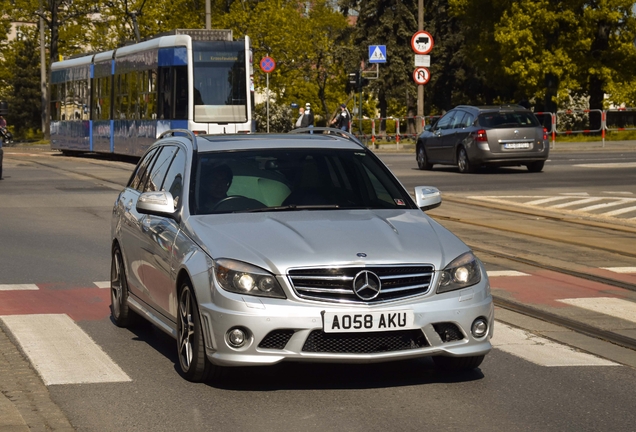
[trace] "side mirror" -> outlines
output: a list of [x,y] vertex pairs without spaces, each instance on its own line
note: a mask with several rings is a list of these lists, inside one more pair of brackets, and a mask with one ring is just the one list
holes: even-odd
[[442,201],[441,196],[441,192],[437,188],[428,186],[416,186],[414,190],[415,190],[415,197],[417,205],[422,211],[426,211],[440,206]]
[[153,192],[145,192],[141,194],[137,202],[136,207],[137,211],[142,214],[147,214],[168,217],[173,217],[175,212],[174,201],[172,194],[166,191],[157,191]]
[[424,130],[430,132],[432,130],[432,126],[431,124],[427,124],[424,126]]

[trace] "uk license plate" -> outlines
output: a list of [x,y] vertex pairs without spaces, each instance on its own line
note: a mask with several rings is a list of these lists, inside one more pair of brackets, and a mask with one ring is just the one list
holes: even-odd
[[372,332],[381,331],[392,331],[416,328],[414,321],[414,313],[410,310],[403,310],[401,311],[365,312],[325,312],[323,320],[323,332],[328,333]]
[[530,143],[505,143],[504,146],[505,149],[526,149],[530,148]]

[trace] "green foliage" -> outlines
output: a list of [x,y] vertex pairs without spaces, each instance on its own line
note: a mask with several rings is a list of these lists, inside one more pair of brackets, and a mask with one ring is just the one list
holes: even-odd
[[[297,112],[293,111],[289,106],[278,104],[270,104],[269,109],[269,132],[287,132],[291,130],[297,117]],[[254,119],[256,123],[256,132],[267,132],[267,107],[266,102],[262,104],[256,105],[254,112]]]
[[23,28],[23,37],[12,42],[4,52],[5,61],[4,66],[10,73],[6,82],[8,90],[7,99],[9,106],[9,113],[6,117],[8,125],[12,126],[16,138],[23,138],[27,135],[41,129],[41,101],[39,56],[32,54],[38,52],[39,42],[37,28]]

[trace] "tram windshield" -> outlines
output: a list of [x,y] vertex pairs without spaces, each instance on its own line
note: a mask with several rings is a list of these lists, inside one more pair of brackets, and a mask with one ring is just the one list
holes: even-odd
[[200,123],[242,123],[247,121],[247,93],[245,47],[244,42],[225,42],[219,41],[209,42],[197,41],[193,43],[194,71],[193,95],[194,103],[194,121]]

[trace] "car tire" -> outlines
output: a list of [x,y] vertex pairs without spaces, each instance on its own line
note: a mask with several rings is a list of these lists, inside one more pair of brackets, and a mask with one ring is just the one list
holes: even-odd
[[529,172],[541,172],[543,169],[545,162],[546,161],[536,161],[528,164],[526,166]]
[[121,248],[117,245],[113,248],[111,264],[111,316],[114,323],[119,327],[125,328],[130,326],[133,322],[136,314],[130,309],[127,301],[129,293],[127,280]]
[[464,147],[460,147],[458,151],[457,162],[458,168],[461,173],[471,173],[475,171],[475,169],[469,158],[466,150]]
[[439,356],[434,356],[433,359],[434,362],[437,367],[445,371],[466,371],[475,369],[479,367],[485,358],[484,354],[480,356],[459,357]]
[[219,377],[220,367],[211,364],[206,355],[205,348],[205,343],[198,308],[192,287],[188,282],[184,282],[179,291],[178,315],[177,320],[177,344],[179,363],[180,368],[184,376],[188,381],[195,382],[200,382],[205,381],[208,377],[215,378]]
[[433,166],[428,160],[423,143],[418,146],[417,158],[418,168],[421,170],[431,170]]

